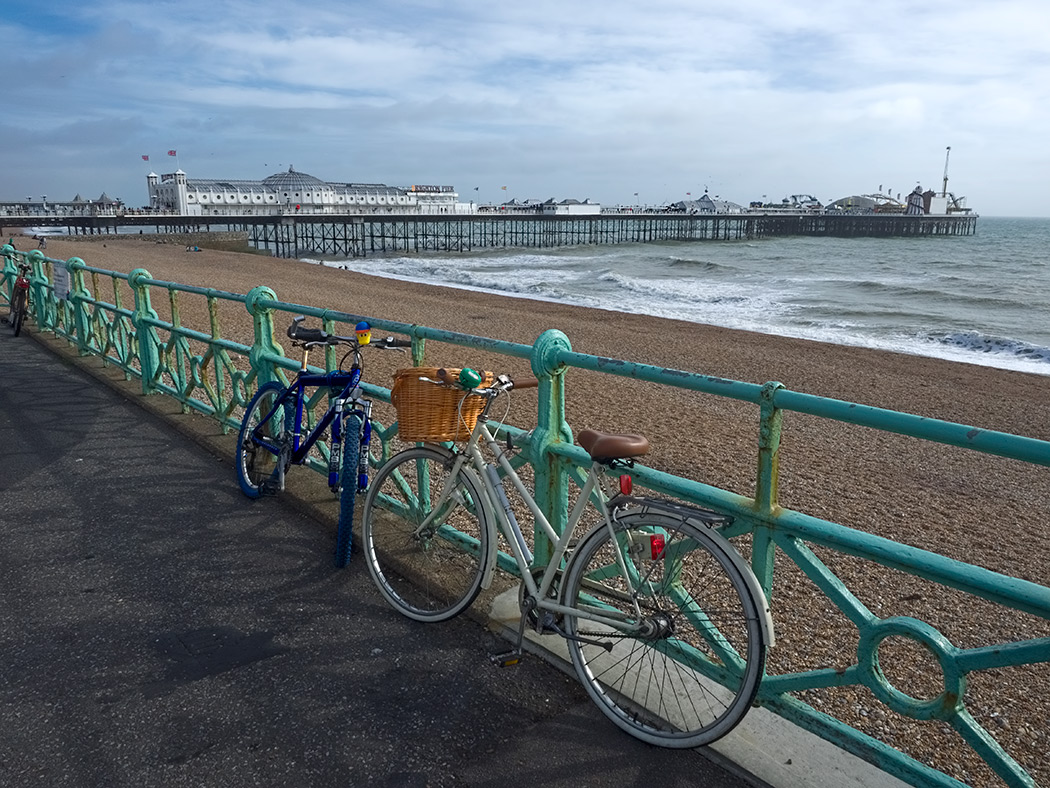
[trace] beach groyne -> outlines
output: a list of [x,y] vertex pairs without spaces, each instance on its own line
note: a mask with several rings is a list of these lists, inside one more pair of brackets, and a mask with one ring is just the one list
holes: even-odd
[[[556,495],[549,502],[551,518],[561,517],[582,457],[569,441],[554,439],[586,426],[646,432],[654,442],[654,465],[636,470],[639,485],[734,514],[734,541],[750,559],[772,598],[778,641],[760,697],[762,705],[916,785],[984,784],[989,773],[1021,785],[1027,774],[1040,776],[1046,709],[1026,703],[1024,724],[1009,709],[1021,675],[1026,697],[1046,689],[1045,663],[1050,657],[1050,608],[1045,543],[1039,540],[1050,445],[1027,434],[1050,435],[1050,426],[1038,406],[1046,379],[931,360],[751,335],[625,314],[584,310],[392,282],[291,263],[123,244],[106,258],[127,271],[47,259],[31,253],[41,324],[86,352],[101,355],[148,391],[161,391],[231,429],[254,384],[291,366],[274,331],[299,312],[330,324],[368,317],[377,329],[413,337],[417,362],[534,370],[543,376],[558,407],[538,409],[538,401],[521,399],[511,421],[521,430],[545,424],[527,450],[536,473]],[[56,265],[73,269],[72,297],[62,304],[49,296]],[[789,385],[753,383],[724,373],[736,369],[782,371]],[[935,719],[952,725],[964,747],[932,737],[922,722]],[[843,395],[865,391],[914,413],[864,405]],[[383,402],[391,369],[370,368],[371,394]],[[378,408],[386,452],[397,446],[393,414]],[[242,285],[264,276],[298,297],[282,302],[269,290]],[[146,262],[174,279],[156,279],[143,269]],[[564,341],[537,328],[563,327]],[[817,389],[839,392],[837,399],[808,393]],[[908,647],[916,648],[927,660],[909,658]],[[498,327],[503,340],[481,333]]]

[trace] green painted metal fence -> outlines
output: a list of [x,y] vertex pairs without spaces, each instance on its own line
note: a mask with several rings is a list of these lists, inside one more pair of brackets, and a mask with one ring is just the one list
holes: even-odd
[[[1050,637],[959,649],[929,623],[905,616],[882,618],[861,602],[812,549],[818,547],[870,561],[1050,621],[1050,589],[778,506],[777,496],[781,423],[785,412],[802,413],[1041,465],[1050,466],[1049,442],[791,391],[776,383],[759,385],[573,352],[568,336],[548,330],[531,346],[280,301],[270,289],[258,286],[246,295],[155,280],[143,268],[126,274],[93,268],[76,257],[64,262],[48,259],[39,251],[24,253],[5,246],[0,296],[9,299],[19,258],[32,262],[32,306],[37,326],[67,339],[83,354],[95,354],[140,382],[144,393],[162,393],[176,398],[184,408],[214,417],[225,430],[235,429],[254,388],[299,366],[284,355],[273,330],[275,313],[304,314],[321,320],[327,329],[367,319],[375,328],[412,337],[414,363],[423,364],[426,339],[527,359],[541,383],[536,427],[530,432],[508,426],[505,430],[527,441],[522,455],[534,466],[537,501],[556,528],[566,523],[571,484],[581,485],[589,459],[573,442],[564,407],[565,372],[574,367],[750,402],[757,408],[758,433],[756,495],[752,498],[638,465],[634,470],[636,482],[655,491],[731,514],[736,518],[728,537],[751,535],[751,565],[767,592],[772,591],[775,550],[791,560],[854,625],[859,636],[855,663],[844,670],[822,669],[765,676],[759,695],[759,704],[916,786],[962,786],[960,782],[823,713],[794,696],[805,691],[848,686],[865,687],[891,711],[915,720],[941,720],[955,730],[1008,786],[1033,786],[1033,778],[968,711],[966,689],[968,673],[1050,661]],[[888,638],[902,638],[919,645],[936,660],[943,675],[943,690],[934,698],[915,698],[896,688],[879,667],[879,648]],[[219,304],[242,304],[253,320],[254,340],[251,346],[222,338]],[[208,327],[183,326],[179,314],[180,297],[205,298],[211,321]],[[379,464],[388,455],[397,424],[376,426],[382,447],[371,460]],[[55,298],[54,270],[70,271],[69,297]],[[171,320],[161,320],[150,301],[159,291],[169,300]],[[366,382],[363,387],[375,399],[389,401],[389,390]],[[121,303],[125,286],[133,294],[132,303]],[[328,352],[326,368],[335,368],[335,352]],[[192,353],[191,341],[206,348],[204,353]]]

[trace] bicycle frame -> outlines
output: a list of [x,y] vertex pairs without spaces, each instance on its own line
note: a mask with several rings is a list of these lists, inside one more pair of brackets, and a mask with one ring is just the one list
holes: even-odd
[[[371,402],[363,398],[359,388],[361,369],[356,366],[348,372],[339,371],[317,374],[300,371],[254,430],[252,436],[257,443],[275,454],[279,453],[283,447],[273,444],[262,433],[262,426],[274,418],[280,408],[289,406],[293,397],[295,402],[294,411],[289,407],[284,413],[286,428],[292,439],[289,462],[293,464],[304,464],[311,448],[317,443],[325,429],[331,426],[331,434],[328,478],[330,488],[338,484],[339,470],[336,455],[343,439],[342,432],[343,420],[340,416],[345,412],[345,403],[349,401],[357,406],[350,411],[361,415],[363,424],[362,447],[369,443],[371,435]],[[340,388],[340,393],[333,398],[324,416],[304,438],[303,433],[303,420],[307,404],[306,387],[327,387],[331,389]],[[361,490],[367,486],[367,470],[359,469],[357,484]]]
[[[487,428],[487,411],[479,417],[468,443],[461,451],[454,453],[455,461],[431,513],[419,526],[417,533],[424,531],[438,515],[443,514],[453,488],[447,481],[456,478],[468,460],[477,472],[487,499],[483,508],[495,514],[499,528],[507,539],[529,595],[536,599],[536,608],[559,614],[566,614],[615,628],[627,633],[643,631],[637,624],[624,627],[627,617],[594,613],[563,605],[554,600],[550,593],[573,535],[591,496],[596,494],[606,527],[613,536],[613,520],[600,481],[600,463],[592,464],[587,479],[562,534],[557,534],[507,459],[500,445]],[[539,528],[553,544],[553,553],[537,584],[530,571],[533,559],[516,519],[492,477],[497,474],[496,466],[486,460],[478,444],[483,441],[494,455],[499,466],[525,501]],[[482,587],[490,587],[495,568],[496,539],[492,539]],[[624,578],[630,575],[620,544],[614,537],[611,542],[617,546],[616,559]],[[643,616],[637,600],[632,600],[636,621]]]

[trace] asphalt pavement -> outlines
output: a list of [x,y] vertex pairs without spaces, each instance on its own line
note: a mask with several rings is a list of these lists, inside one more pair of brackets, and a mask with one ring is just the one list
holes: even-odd
[[574,679],[535,657],[512,669],[493,668],[488,655],[506,645],[477,621],[464,617],[436,626],[412,622],[390,609],[374,589],[358,554],[344,571],[332,568],[333,529],[276,497],[251,502],[240,493],[231,462],[202,449],[166,420],[141,407],[142,395],[114,390],[25,334],[17,338],[0,322],[0,786],[116,786],[702,786],[740,788],[755,784],[698,751],[670,751],[643,744],[619,731],[594,708]]

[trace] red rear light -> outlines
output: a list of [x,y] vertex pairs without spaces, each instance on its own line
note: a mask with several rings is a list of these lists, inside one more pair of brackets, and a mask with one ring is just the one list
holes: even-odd
[[624,474],[619,477],[619,484],[620,490],[623,495],[631,495],[633,488],[632,476]]
[[665,548],[665,539],[663,535],[650,535],[651,556],[653,560],[662,560]]

